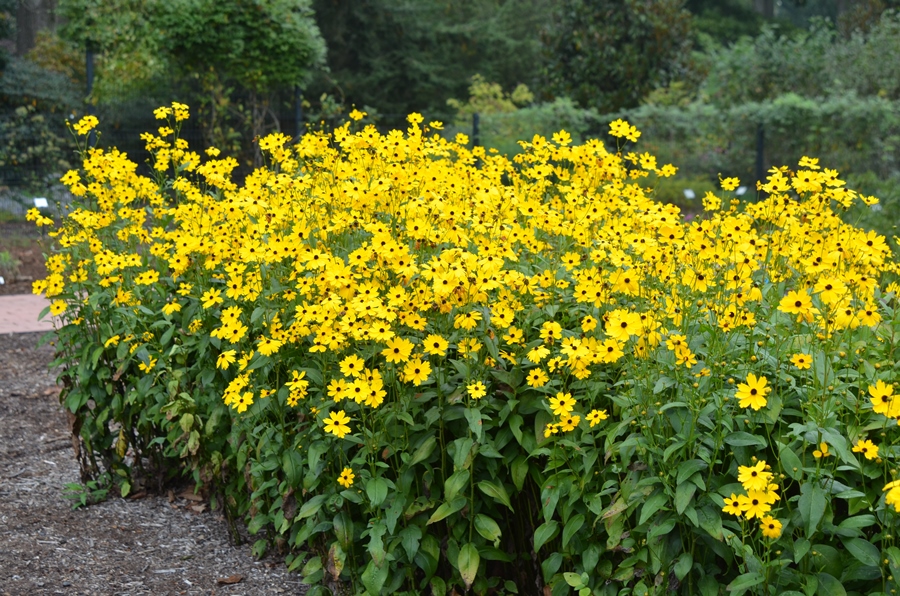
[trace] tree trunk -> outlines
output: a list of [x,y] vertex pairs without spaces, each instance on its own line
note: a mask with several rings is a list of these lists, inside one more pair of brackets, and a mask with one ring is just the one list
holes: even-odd
[[774,18],[775,14],[775,0],[754,0],[754,9],[768,19]]
[[22,56],[35,47],[38,32],[45,29],[55,30],[57,24],[56,9],[57,0],[18,0],[16,14],[16,54]]

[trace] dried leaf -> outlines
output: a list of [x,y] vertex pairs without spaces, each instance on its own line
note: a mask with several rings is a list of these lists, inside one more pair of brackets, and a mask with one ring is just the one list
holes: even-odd
[[242,575],[238,574],[233,575],[226,578],[221,578],[217,579],[217,583],[221,585],[227,585],[236,584],[240,582],[244,579]]

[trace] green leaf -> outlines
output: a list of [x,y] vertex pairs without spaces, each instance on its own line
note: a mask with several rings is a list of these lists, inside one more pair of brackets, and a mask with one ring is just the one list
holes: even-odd
[[527,458],[520,454],[513,462],[510,470],[513,482],[519,492],[523,489],[524,484],[528,471],[529,466]]
[[437,444],[437,440],[434,436],[430,436],[417,448],[408,465],[411,467],[427,459],[434,451]]
[[581,529],[585,521],[585,516],[581,514],[577,514],[572,517],[569,520],[565,525],[562,535],[562,547],[566,548],[573,535]]
[[726,444],[736,447],[747,446],[755,446],[761,448],[765,448],[767,444],[764,438],[741,431],[737,431],[726,436],[724,440]]
[[491,518],[483,514],[476,514],[474,522],[476,531],[487,540],[493,543],[495,547],[499,547],[501,532],[499,525]]
[[269,521],[268,516],[264,514],[256,514],[251,520],[247,527],[248,531],[251,535],[254,535],[260,531]]
[[451,501],[444,503],[438,507],[429,519],[427,523],[429,525],[437,522],[462,509],[466,505],[467,501],[464,496],[458,496]]
[[366,493],[370,501],[371,506],[377,508],[383,503],[387,496],[388,492],[388,486],[385,480],[379,476],[374,478],[370,478],[366,484]]
[[302,457],[299,451],[295,449],[288,449],[283,453],[282,460],[282,466],[286,480],[290,486],[298,486],[301,479],[302,469]]
[[369,563],[361,575],[361,580],[367,591],[371,594],[381,594],[385,582],[388,576],[390,566],[384,563],[381,567],[377,566],[374,560],[370,560]]
[[881,554],[878,548],[866,540],[859,538],[852,538],[843,541],[844,545],[853,556],[864,565],[875,567],[879,566],[881,558]]
[[415,556],[419,549],[419,545],[422,535],[422,530],[417,526],[413,525],[405,528],[399,533],[401,539],[401,543],[405,551],[410,562],[414,561]]
[[470,430],[476,437],[479,443],[483,441],[483,428],[481,412],[478,408],[470,408],[465,409],[465,417],[468,422]]
[[478,488],[487,495],[493,498],[510,509],[512,511],[513,509],[507,492],[503,484],[487,480],[483,480],[478,483]]
[[477,574],[480,562],[480,557],[477,547],[472,543],[467,543],[460,549],[457,561],[458,565],[458,569],[463,580],[467,591],[471,588]]
[[662,376],[657,381],[654,386],[653,393],[656,394],[660,393],[671,387],[675,386],[678,382],[670,377]]
[[900,569],[900,547],[893,546],[886,548],[885,553],[890,565],[893,567]]
[[559,523],[553,519],[544,523],[535,530],[534,539],[534,549],[535,553],[539,552],[541,547],[557,535]]
[[817,594],[823,596],[846,596],[847,592],[839,580],[833,576],[827,573],[822,572],[817,574],[818,584],[818,589]]
[[785,446],[780,450],[779,455],[783,471],[789,476],[795,480],[799,480],[803,477],[802,462],[790,447]]
[[456,470],[468,468],[471,463],[469,456],[470,453],[475,446],[475,442],[470,438],[465,437],[456,440],[451,443],[455,448],[455,452],[453,457],[454,465],[454,470]]
[[348,512],[342,510],[342,511],[335,515],[332,522],[335,534],[342,547],[346,550],[350,547],[353,539],[353,522]]
[[798,508],[806,529],[806,537],[809,538],[814,534],[818,527],[819,523],[824,515],[827,502],[825,494],[822,488],[816,483],[806,483],[801,486],[801,495],[798,502]]
[[679,485],[683,483],[691,477],[697,472],[708,468],[708,464],[701,460],[693,459],[682,462],[678,467],[676,482]]
[[794,544],[794,559],[795,563],[799,563],[805,555],[809,552],[811,545],[810,541],[805,538],[798,538]]
[[317,495],[305,502],[298,511],[296,519],[304,519],[316,514],[319,511],[327,497],[326,495]]
[[690,571],[693,565],[692,555],[688,552],[683,552],[677,560],[674,566],[674,570],[677,580],[682,581]]
[[639,520],[639,524],[644,524],[655,514],[667,504],[668,500],[666,495],[663,491],[658,489],[657,491],[646,500],[642,508]]
[[752,573],[747,573],[739,576],[729,584],[725,589],[730,592],[742,593],[748,589],[761,583],[766,579],[762,574],[755,572]]
[[695,494],[697,489],[696,485],[690,482],[684,482],[686,483],[679,484],[676,489],[675,504],[676,511],[680,516],[689,504],[690,504]]
[[470,472],[465,469],[457,471],[453,474],[445,481],[444,488],[444,497],[446,501],[452,501],[467,484],[470,477]]
[[584,587],[584,582],[582,578],[581,574],[576,573],[572,572],[566,572],[562,574],[566,584],[575,589],[580,589]]

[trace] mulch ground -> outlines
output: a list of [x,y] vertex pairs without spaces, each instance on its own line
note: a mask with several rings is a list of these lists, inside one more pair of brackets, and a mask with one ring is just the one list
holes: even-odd
[[23,221],[0,222],[0,252],[8,252],[18,263],[18,267],[13,271],[0,271],[5,283],[0,284],[0,295],[21,294],[32,294],[32,281],[46,277],[46,269],[44,265],[43,250],[42,244],[47,240],[43,232],[31,222]]
[[74,595],[231,595],[304,594],[298,575],[287,573],[281,559],[273,557],[260,561],[253,559],[248,543],[236,548],[231,542],[222,516],[179,494],[125,500],[115,496],[90,507],[73,510],[64,495],[65,485],[79,481],[78,466],[74,459],[66,414],[58,403],[58,392],[48,365],[54,355],[52,346],[37,347],[41,333],[0,335],[0,596],[57,594]]

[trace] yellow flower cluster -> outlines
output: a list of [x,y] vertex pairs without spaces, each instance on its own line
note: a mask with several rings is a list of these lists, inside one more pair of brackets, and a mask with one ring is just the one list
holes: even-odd
[[778,486],[772,482],[773,478],[765,461],[761,460],[752,466],[739,466],[738,480],[742,485],[747,494],[737,495],[732,493],[731,497],[724,499],[725,504],[722,510],[727,513],[748,519],[758,518],[761,522],[764,535],[771,538],[776,538],[780,536],[782,524],[777,520],[767,515],[774,503],[781,499],[778,493]]
[[[329,134],[308,134],[294,144],[280,132],[259,139],[270,165],[250,172],[240,186],[232,178],[238,162],[209,149],[203,158],[177,136],[178,123],[189,117],[187,106],[175,103],[154,112],[169,125],[143,136],[157,170],[178,172],[167,195],[118,150],[88,149],[79,172],[62,177],[75,195],[88,197],[94,208],[77,207],[51,235],[68,252],[48,265],[49,277],[34,284],[34,292],[65,298],[72,321],[81,320],[84,293],[105,289],[115,305],[145,309],[155,291],[166,294],[158,313],[166,317],[190,313],[189,333],[206,333],[219,351],[216,366],[234,379],[222,399],[241,413],[252,405],[254,395],[274,384],[251,361],[285,354],[322,358],[325,386],[315,388],[336,404],[348,397],[358,406],[376,408],[389,397],[383,371],[396,369],[396,380],[414,387],[437,382],[434,374],[448,359],[465,359],[473,374],[461,389],[475,399],[496,394],[489,371],[522,368],[527,385],[554,395],[546,404],[556,417],[547,434],[596,424],[607,416],[592,395],[580,415],[573,405],[587,397],[568,387],[627,357],[647,359],[665,346],[677,364],[698,375],[710,373],[687,324],[706,323],[726,334],[756,325],[765,294],[784,284],[789,289],[773,300],[792,321],[826,337],[842,329],[877,325],[881,316],[876,298],[880,274],[894,269],[884,238],[845,224],[831,207],[848,205],[858,197],[832,172],[806,158],[797,172],[774,168],[761,188],[769,197],[755,204],[711,205],[707,215],[687,223],[676,206],[657,203],[642,179],[675,173],[647,154],[611,152],[597,139],[575,146],[564,130],[550,140],[536,135],[513,160],[449,141],[421,127],[422,116],[411,115],[408,130],[382,134],[372,126],[348,123]],[[737,392],[743,408],[765,406],[766,378],[749,375]],[[312,379],[291,376],[288,404],[297,407]],[[625,121],[615,121],[610,134],[636,141],[640,133]],[[581,327],[571,330],[556,304]],[[137,336],[128,349],[153,345]],[[96,124],[86,117],[76,128],[84,131]],[[329,362],[341,362],[335,375]]]

